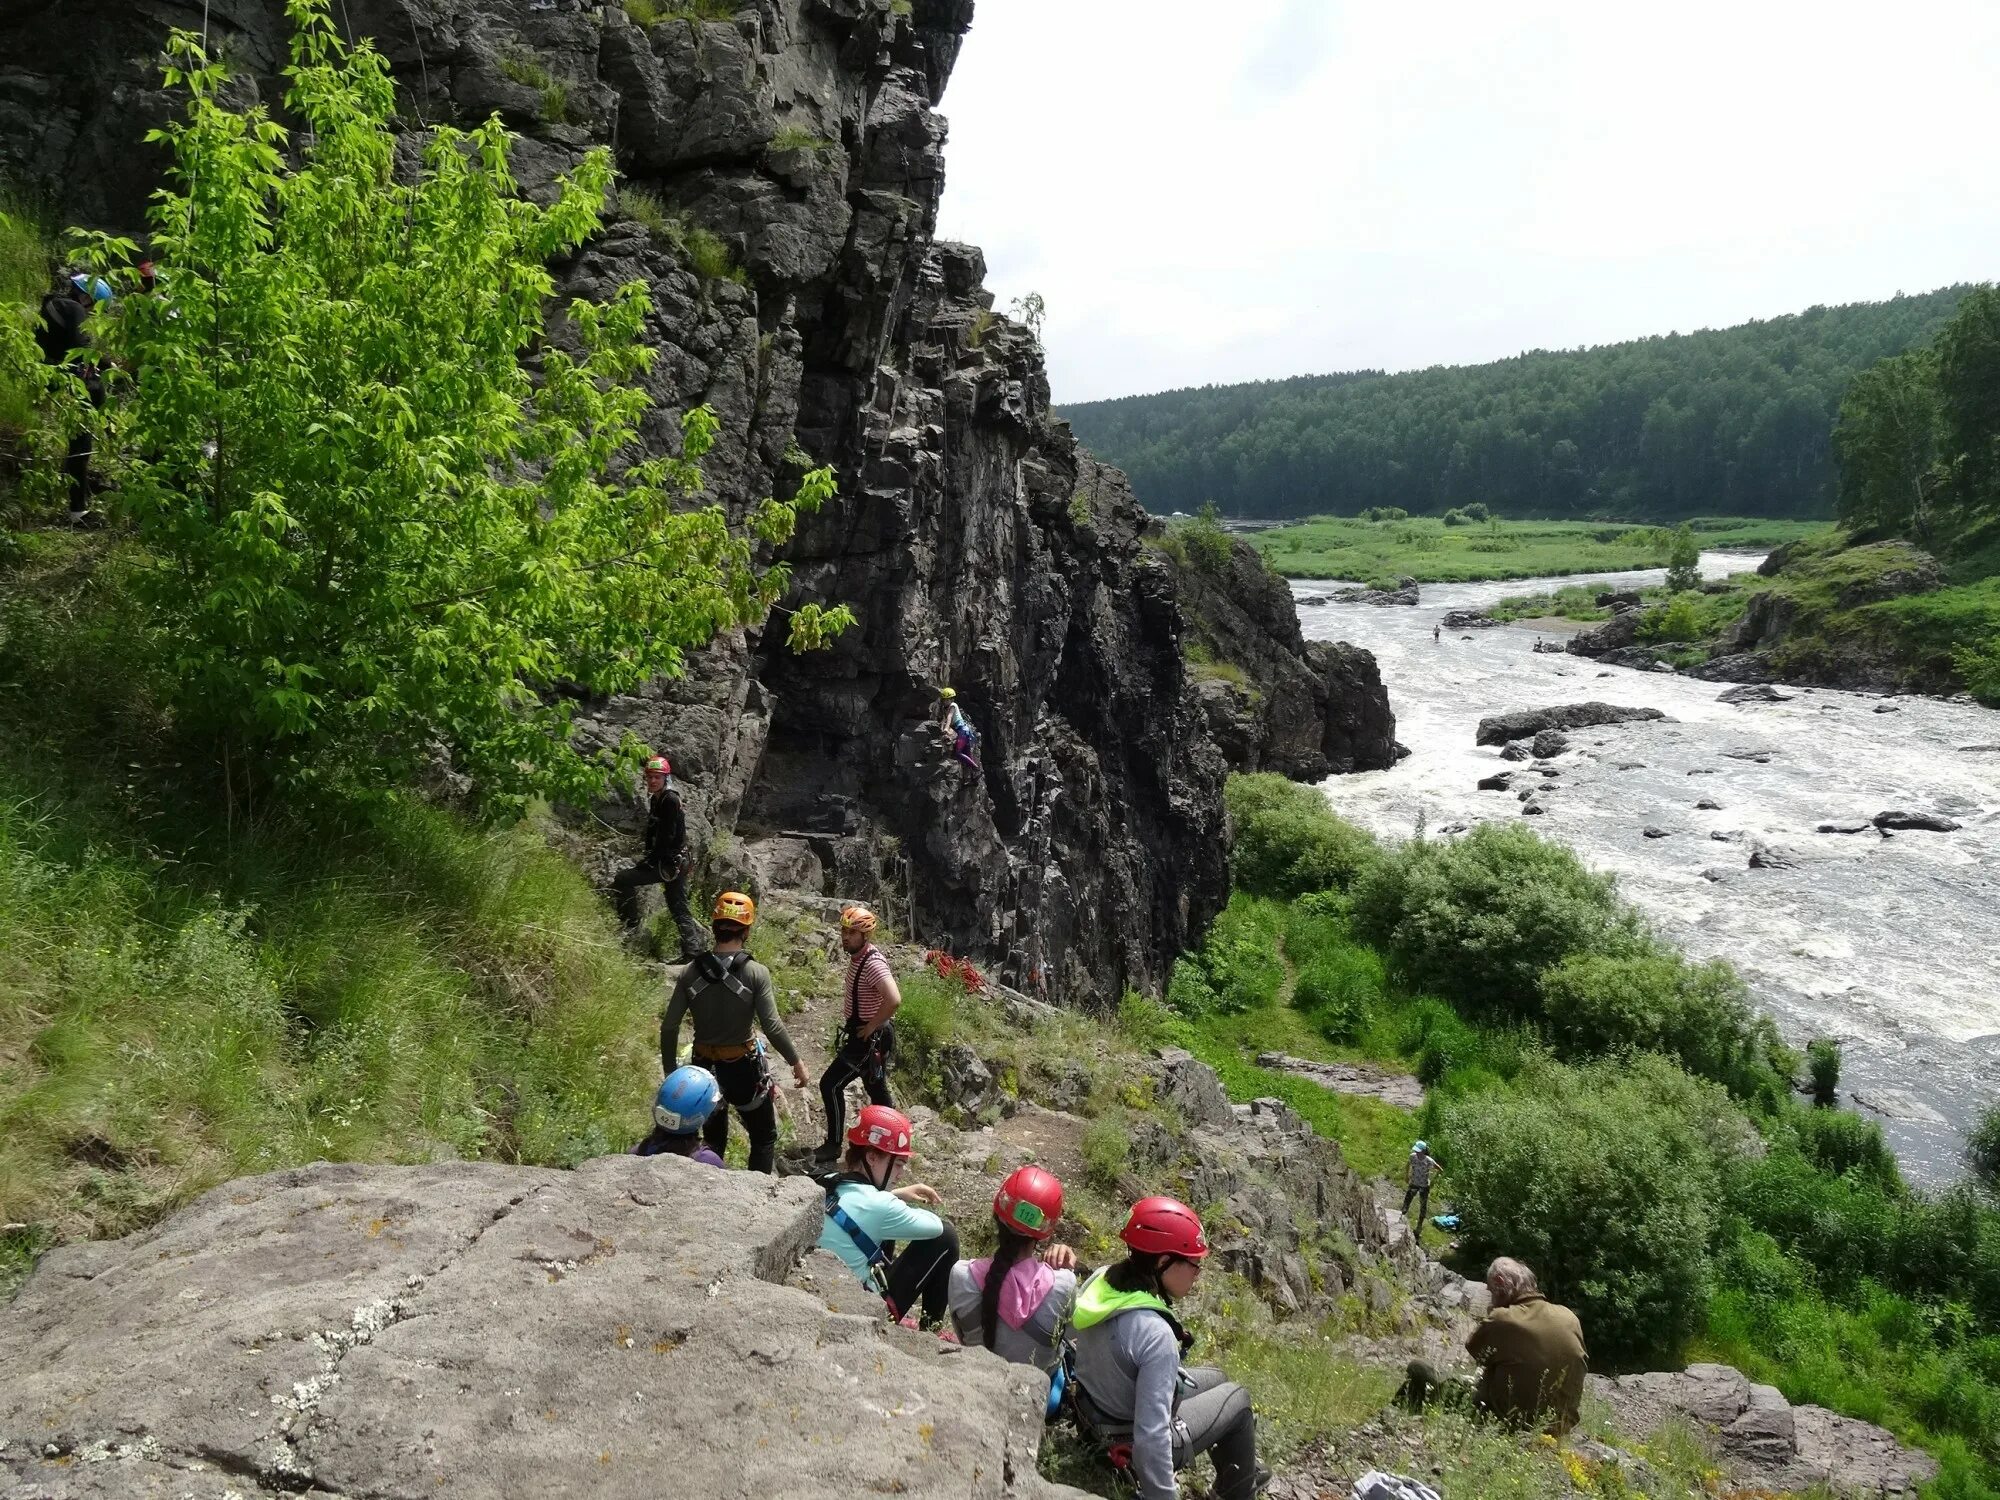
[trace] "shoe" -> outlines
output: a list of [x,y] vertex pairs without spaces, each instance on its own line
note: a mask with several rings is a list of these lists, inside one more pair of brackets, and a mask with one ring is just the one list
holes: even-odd
[[947,1345],[959,1346],[961,1341],[954,1328],[946,1324],[940,1326],[936,1331],[936,1335],[941,1342]]
[[922,1331],[917,1313],[911,1312],[896,1320],[899,1327],[914,1331]]
[[841,1160],[842,1152],[839,1146],[823,1146],[813,1151],[810,1158],[813,1165],[819,1167],[831,1167]]
[[1263,1495],[1274,1476],[1272,1470],[1260,1463],[1257,1466],[1251,1489],[1252,1497]]

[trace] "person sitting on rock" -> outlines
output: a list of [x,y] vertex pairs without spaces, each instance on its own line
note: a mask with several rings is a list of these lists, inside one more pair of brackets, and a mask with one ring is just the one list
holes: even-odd
[[678,1068],[663,1081],[657,1093],[653,1110],[654,1126],[648,1135],[630,1153],[638,1156],[677,1155],[718,1169],[724,1165],[721,1156],[704,1144],[700,1132],[721,1103],[721,1092],[714,1075],[704,1068],[692,1065]]
[[1406,1166],[1406,1190],[1401,1212],[1407,1216],[1413,1199],[1419,1201],[1419,1213],[1416,1221],[1419,1236],[1428,1217],[1429,1198],[1433,1177],[1442,1174],[1441,1164],[1430,1154],[1426,1140],[1418,1140],[1413,1145]]
[[1130,1252],[1124,1260],[1091,1276],[1079,1290],[1074,1317],[1076,1403],[1089,1430],[1107,1444],[1113,1463],[1129,1469],[1141,1500],[1176,1500],[1175,1472],[1206,1451],[1216,1466],[1215,1500],[1252,1500],[1270,1476],[1255,1461],[1255,1418],[1247,1392],[1214,1368],[1184,1369],[1181,1357],[1192,1340],[1173,1315],[1172,1303],[1192,1290],[1209,1249],[1197,1214],[1176,1199],[1152,1196],[1135,1204],[1120,1235]]
[[992,1350],[1011,1362],[1031,1365],[1052,1374],[1061,1360],[1061,1331],[1068,1321],[1076,1296],[1075,1252],[1050,1240],[1063,1209],[1063,1187],[1055,1176],[1039,1166],[1026,1165],[1012,1172],[997,1191],[992,1208],[1000,1240],[994,1256],[959,1262],[950,1273],[949,1298],[951,1317],[962,1342]]
[[940,1327],[947,1311],[950,1278],[960,1256],[956,1228],[930,1209],[942,1202],[939,1193],[926,1183],[895,1186],[912,1157],[914,1128],[909,1118],[890,1106],[865,1105],[847,1136],[848,1147],[842,1172],[824,1180],[826,1218],[817,1244],[838,1256],[864,1286],[882,1296],[891,1319],[911,1328],[932,1327],[949,1342],[958,1342],[955,1333]]
[[[670,1075],[677,1069],[679,1036],[683,1018],[693,1013],[693,1059],[713,1072],[724,1098],[742,1118],[750,1139],[749,1170],[768,1173],[774,1172],[777,1136],[775,1088],[763,1046],[753,1032],[757,1027],[791,1067],[796,1086],[805,1088],[809,1076],[776,1010],[771,973],[748,954],[745,943],[757,917],[754,900],[744,893],[729,891],[717,896],[712,913],[713,951],[702,954],[684,968],[676,982],[660,1027],[662,1070]],[[725,1154],[729,1129],[729,1110],[719,1107],[708,1117],[702,1133],[710,1149],[719,1157]]]
[[1539,1290],[1533,1270],[1518,1260],[1502,1256],[1491,1263],[1485,1279],[1492,1303],[1491,1310],[1467,1338],[1466,1349],[1481,1369],[1476,1386],[1442,1378],[1422,1361],[1410,1364],[1400,1401],[1413,1410],[1435,1401],[1470,1400],[1475,1410],[1518,1428],[1535,1428],[1559,1436],[1578,1422],[1588,1356],[1579,1320],[1571,1310],[1548,1301]]

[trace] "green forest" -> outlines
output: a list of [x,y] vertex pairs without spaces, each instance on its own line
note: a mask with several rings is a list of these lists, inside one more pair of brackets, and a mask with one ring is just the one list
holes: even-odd
[[1859,371],[1931,340],[1971,288],[1963,285],[1879,302],[1830,307],[1743,325],[1571,351],[1534,351],[1492,363],[1389,375],[1368,371],[1184,390],[1067,406],[1062,411],[1086,446],[1128,472],[1142,502],[1155,512],[1194,511],[1211,501],[1227,516],[1291,517],[1395,506],[1422,515],[1478,502],[1506,516],[1654,521],[1704,514],[1823,519],[1835,509],[1836,469],[1830,432],[1849,383]]

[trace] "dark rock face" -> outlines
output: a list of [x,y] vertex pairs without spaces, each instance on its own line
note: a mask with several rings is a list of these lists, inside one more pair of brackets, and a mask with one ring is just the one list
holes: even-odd
[[[1004,979],[1082,999],[1148,986],[1227,894],[1217,722],[1185,671],[1182,587],[1120,475],[1091,461],[1052,415],[1040,348],[1030,331],[994,314],[978,250],[934,241],[946,128],[936,109],[972,16],[972,0],[762,0],[724,21],[636,25],[616,3],[598,10],[524,0],[347,0],[341,25],[375,40],[395,71],[411,126],[500,115],[523,136],[513,166],[526,191],[540,194],[595,141],[613,141],[626,182],[721,237],[745,279],[704,277],[683,249],[618,216],[560,273],[560,296],[604,297],[634,278],[652,287],[649,448],[675,451],[680,411],[707,401],[722,425],[706,467],[710,495],[735,517],[794,482],[793,444],[837,469],[841,496],[786,548],[799,602],[850,602],[861,623],[826,654],[791,656],[778,629],[731,634],[646,693],[584,707],[579,734],[591,746],[633,733],[671,756],[708,875],[750,881],[783,870],[821,889],[882,900],[924,940],[980,955]],[[42,9],[0,21],[0,166],[52,191],[61,218],[136,231],[163,161],[139,136],[172,112],[156,68],[168,26],[200,29],[205,7],[190,0],[93,10],[90,26],[53,25]],[[1245,668],[1263,696],[1231,758],[1304,776],[1390,763],[1394,729],[1372,658],[1351,648],[1303,644],[1282,585],[1273,580],[1243,610]],[[209,33],[239,67],[243,93],[277,101],[288,33],[279,0],[213,0]],[[961,773],[939,723],[937,687],[949,684],[982,734],[980,777]],[[502,61],[525,52],[568,83],[573,123],[545,123],[539,93],[507,78]],[[754,857],[734,843],[738,823],[758,829]],[[637,807],[599,810],[629,828]]]
[[1944,832],[1958,831],[1962,826],[1959,822],[1940,814],[1902,810],[1889,810],[1877,814],[1872,821],[1874,828],[1885,830],[1910,830]]
[[1331,602],[1346,603],[1364,603],[1379,605],[1416,606],[1420,601],[1420,587],[1416,579],[1406,576],[1398,578],[1395,589],[1381,589],[1354,587],[1338,590],[1329,596]]
[[1300,780],[1319,780],[1331,774],[1388,768],[1395,762],[1394,716],[1372,654],[1345,643],[1309,642],[1303,638],[1291,588],[1266,568],[1259,553],[1242,541],[1232,541],[1228,557],[1212,570],[1191,560],[1175,568],[1180,605],[1208,663],[1190,668],[1211,730],[1232,771],[1275,771]]
[[1612,652],[1632,647],[1637,643],[1638,626],[1643,613],[1635,603],[1617,606],[1610,619],[1591,629],[1579,632],[1567,642],[1566,649],[1569,653],[1589,657],[1603,657]]
[[1476,743],[1480,745],[1504,744],[1512,741],[1531,738],[1548,730],[1570,730],[1639,721],[1667,721],[1667,716],[1658,708],[1617,706],[1595,701],[1513,712],[1481,719],[1476,729]]
[[1794,695],[1767,684],[1747,684],[1728,689],[1718,695],[1717,702],[1735,705],[1763,702],[1780,702],[1790,700]]

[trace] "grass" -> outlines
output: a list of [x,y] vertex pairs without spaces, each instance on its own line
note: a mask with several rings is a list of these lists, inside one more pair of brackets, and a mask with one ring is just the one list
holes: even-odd
[[224,1179],[319,1160],[412,1161],[467,1158],[563,1165],[628,1147],[644,1129],[659,993],[652,976],[625,955],[606,905],[533,822],[487,829],[405,795],[360,808],[268,811],[249,824],[224,819],[211,772],[184,757],[132,682],[117,610],[119,547],[102,539],[38,535],[0,585],[0,1044],[0,1221],[27,1225],[0,1242],[0,1279],[19,1275],[49,1243],[140,1228]]
[[[1371,521],[1354,518],[1319,517],[1247,537],[1276,572],[1292,578],[1343,579],[1381,583],[1405,575],[1423,582],[1464,582],[1635,570],[1666,566],[1669,533],[1662,528],[1614,523],[1498,520],[1450,528],[1437,518]],[[1713,519],[1696,523],[1703,547],[1716,550],[1757,550],[1827,530],[1820,523]]]
[[835,143],[830,139],[798,126],[788,125],[779,129],[773,136],[767,148],[774,153],[801,151],[820,153],[832,150]]
[[623,216],[642,225],[657,242],[668,245],[685,257],[694,271],[705,281],[728,281],[747,285],[748,274],[738,265],[727,242],[686,215],[668,208],[658,195],[642,189],[624,187],[617,194],[617,209]]
[[572,91],[576,86],[575,81],[553,73],[540,58],[529,52],[517,50],[503,53],[498,60],[498,67],[503,76],[514,82],[535,90],[540,94],[540,118],[547,124],[575,123],[577,118],[573,108]]
[[732,19],[740,7],[740,0],[682,0],[678,3],[670,3],[666,0],[623,0],[624,9],[629,17],[643,27],[670,20],[679,20],[691,22],[722,21]]

